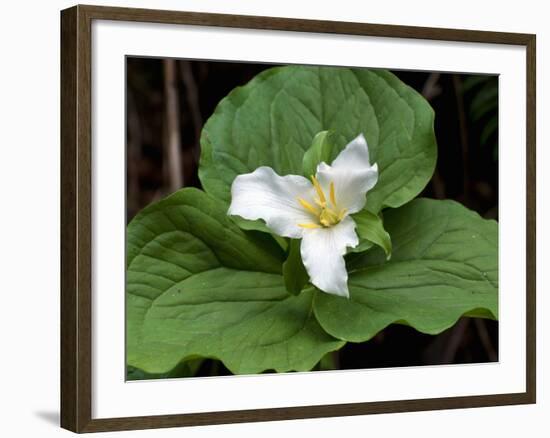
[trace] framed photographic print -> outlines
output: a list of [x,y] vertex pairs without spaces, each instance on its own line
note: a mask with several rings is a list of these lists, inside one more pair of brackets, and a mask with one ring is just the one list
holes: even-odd
[[76,432],[87,432],[535,403],[535,35],[89,6],[76,6],[61,13],[62,207],[61,426]]

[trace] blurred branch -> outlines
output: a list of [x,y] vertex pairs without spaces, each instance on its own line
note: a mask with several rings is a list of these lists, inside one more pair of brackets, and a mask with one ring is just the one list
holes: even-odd
[[494,362],[498,360],[498,356],[493,346],[484,320],[476,318],[474,320],[477,332],[483,346],[485,350],[490,361]]
[[[427,79],[424,84],[422,91],[422,95],[429,101],[438,96],[442,91],[439,81],[441,74],[437,72],[433,72],[435,73],[430,73]],[[444,182],[439,173],[437,166],[432,177],[431,183],[433,187],[434,194],[437,199],[444,199],[446,196],[445,190],[445,186]]]
[[167,131],[167,138],[166,142],[168,170],[168,185],[171,192],[175,191],[183,186],[184,179],[181,154],[181,140],[179,123],[180,119],[180,112],[176,76],[176,61],[172,59],[164,59],[164,80],[165,100],[166,104],[165,108],[165,112]]
[[139,166],[141,162],[141,155],[142,139],[139,116],[137,109],[135,97],[131,87],[127,87],[127,140],[127,210],[129,213],[127,219],[129,220],[140,207]]
[[422,95],[429,101],[438,96],[442,91],[442,90],[438,82],[441,75],[437,72],[430,74],[424,84],[422,91]]
[[185,87],[185,96],[190,109],[191,117],[194,128],[194,135],[195,141],[193,149],[193,156],[197,162],[200,155],[200,138],[202,126],[202,117],[200,109],[198,90],[198,87],[194,77],[190,61],[180,61],[179,65],[180,67],[180,72],[182,81]]
[[447,347],[443,353],[442,362],[444,364],[450,364],[455,362],[456,355],[465,335],[469,320],[466,318],[461,318],[457,323],[452,329]]
[[432,177],[431,183],[432,183],[435,199],[445,199],[446,197],[445,189],[445,185],[443,180],[440,175],[438,170],[436,168]]

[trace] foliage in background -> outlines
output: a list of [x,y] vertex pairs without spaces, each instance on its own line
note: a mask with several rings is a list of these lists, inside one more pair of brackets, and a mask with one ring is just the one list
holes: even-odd
[[471,76],[464,81],[462,90],[466,97],[470,98],[468,114],[473,123],[481,127],[481,133],[479,139],[481,146],[491,148],[495,160],[498,160],[498,76]]

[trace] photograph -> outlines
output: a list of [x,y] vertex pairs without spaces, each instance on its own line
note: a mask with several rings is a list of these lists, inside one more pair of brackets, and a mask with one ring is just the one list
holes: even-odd
[[499,361],[499,75],[386,69],[349,66],[290,65],[228,61],[125,56],[126,147],[126,276],[125,307],[126,377],[128,381],[297,372],[336,372],[348,370],[486,363]]
[[[205,12],[78,5],[61,11],[60,128],[60,427],[79,433],[300,420],[393,415],[415,412],[442,420],[434,430],[444,430],[451,412],[487,407],[537,404],[536,234],[536,34],[495,27],[419,26],[400,18],[392,21],[323,19]],[[463,436],[468,430],[451,427]]]

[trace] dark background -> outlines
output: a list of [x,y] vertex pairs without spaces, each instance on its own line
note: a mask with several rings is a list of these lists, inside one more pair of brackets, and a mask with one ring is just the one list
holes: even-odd
[[[142,208],[184,186],[200,187],[197,172],[200,153],[199,140],[202,127],[221,99],[237,86],[245,84],[257,74],[273,65],[258,64],[143,58],[127,58],[127,218],[128,222]],[[442,199],[454,199],[485,217],[498,220],[498,78],[493,76],[401,71],[392,71],[404,82],[425,96],[435,111],[435,130],[438,146],[438,161],[434,176],[420,196]],[[391,325],[370,341],[359,344],[348,343],[334,360],[340,369],[485,362],[498,360],[498,325],[496,321],[462,318],[455,326],[437,336],[424,335],[407,326]],[[197,364],[196,375],[216,375],[228,373],[221,363],[209,359]],[[151,377],[130,369],[128,378],[144,378]]]

